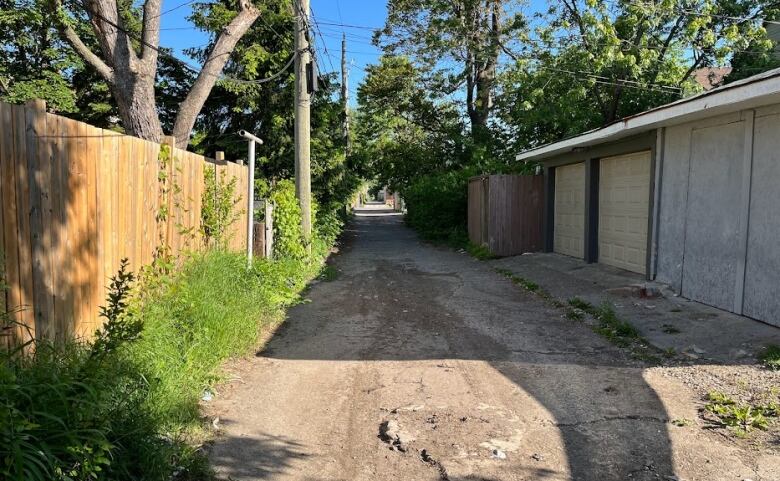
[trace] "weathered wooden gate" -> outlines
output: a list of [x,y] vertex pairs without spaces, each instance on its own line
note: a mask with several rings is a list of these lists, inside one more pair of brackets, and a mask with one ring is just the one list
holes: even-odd
[[537,251],[542,248],[542,218],[544,185],[542,176],[502,175],[472,177],[469,182],[468,221],[469,238],[472,243],[487,247],[493,255],[508,256]]

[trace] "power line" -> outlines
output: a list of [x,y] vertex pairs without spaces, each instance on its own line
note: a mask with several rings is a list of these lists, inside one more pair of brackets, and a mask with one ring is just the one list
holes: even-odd
[[164,11],[157,15],[153,17],[150,18],[153,19],[160,17],[184,7],[191,4],[195,3],[197,0],[189,0],[187,1],[167,10]]
[[381,30],[381,27],[375,27],[362,25],[346,24],[345,23],[328,21],[321,20],[320,23],[324,25],[328,25],[337,26],[344,28],[364,29],[369,30]]
[[[343,19],[340,6],[340,0],[336,0],[336,5],[340,23],[344,24],[343,23]],[[343,27],[342,28],[342,33],[345,33]]]
[[337,72],[331,60],[331,57],[327,47],[327,44],[319,28],[318,22],[314,10],[310,6],[311,12],[311,17],[314,22],[314,25],[316,34],[319,34],[326,55],[331,68],[331,72]]

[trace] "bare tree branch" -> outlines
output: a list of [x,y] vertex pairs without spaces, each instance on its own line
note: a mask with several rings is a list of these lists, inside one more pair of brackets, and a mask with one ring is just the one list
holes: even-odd
[[160,15],[162,0],[146,0],[143,9],[142,37],[141,44],[142,45],[141,58],[146,64],[156,65],[160,38]]
[[173,133],[179,147],[186,147],[189,140],[189,135],[195,123],[197,116],[205,103],[210,92],[238,42],[259,16],[261,12],[248,0],[240,0],[241,10],[220,35],[204,64],[185,100],[181,103],[174,126]]
[[63,17],[64,13],[61,10],[61,0],[55,0],[55,6],[57,10],[58,19],[57,24],[59,30],[61,34],[81,57],[86,61],[108,82],[113,82],[114,78],[114,70],[107,64],[86,45],[71,26],[67,24]]

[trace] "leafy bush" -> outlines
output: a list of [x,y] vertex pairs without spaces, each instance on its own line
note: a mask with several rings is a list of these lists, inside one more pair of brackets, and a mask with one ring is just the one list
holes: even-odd
[[417,179],[408,187],[402,190],[402,195],[406,202],[407,209],[406,220],[408,224],[420,233],[422,237],[430,240],[445,241],[459,245],[465,245],[467,238],[466,230],[467,224],[468,180],[474,173],[469,170],[460,170],[424,176]]
[[286,179],[277,183],[271,194],[271,199],[274,203],[274,220],[273,224],[274,236],[274,256],[278,258],[285,258],[302,259],[305,255],[305,249],[301,229],[301,209],[295,194],[295,186],[292,180]]
[[334,243],[341,232],[344,224],[344,215],[340,214],[336,209],[331,207],[332,208],[319,213],[316,218],[315,228],[317,237],[324,243],[329,245]]
[[238,220],[242,212],[238,205],[240,201],[240,197],[236,195],[237,179],[234,175],[227,179],[222,176],[218,178],[215,169],[208,168],[204,169],[204,190],[202,196],[201,219],[201,231],[206,246],[224,248],[230,240],[229,233],[229,227]]

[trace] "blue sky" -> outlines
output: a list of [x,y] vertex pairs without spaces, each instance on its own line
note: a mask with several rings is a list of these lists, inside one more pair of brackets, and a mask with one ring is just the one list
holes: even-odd
[[[321,70],[340,72],[341,37],[344,32],[347,36],[347,47],[350,74],[349,78],[351,103],[355,102],[357,86],[364,77],[366,65],[376,63],[381,51],[371,44],[371,28],[382,28],[386,17],[386,3],[381,0],[311,0],[312,15],[317,21],[322,36],[316,37],[316,46],[320,59]],[[208,39],[202,32],[195,30],[187,19],[190,14],[190,8],[187,0],[166,0],[163,5],[163,15],[161,21],[161,44],[166,47],[173,48],[176,54],[190,63],[195,63],[182,54],[183,49],[206,44]],[[531,11],[545,8],[546,2],[539,0],[531,0],[525,11]]]
[[[371,31],[368,27],[382,27],[386,16],[386,4],[382,0],[311,0],[311,8],[322,35],[316,37],[316,46],[320,59],[320,68],[326,71],[340,71],[341,39],[343,33],[347,33],[347,45],[350,76],[350,97],[354,103],[357,86],[363,78],[366,65],[377,61],[381,51],[370,43]],[[174,49],[177,55],[192,64],[196,63],[182,53],[183,49],[206,44],[208,39],[204,33],[193,28],[187,17],[192,13],[188,4],[174,10],[178,6],[184,4],[187,0],[166,0],[163,5],[163,11],[173,10],[161,16],[161,45]]]

